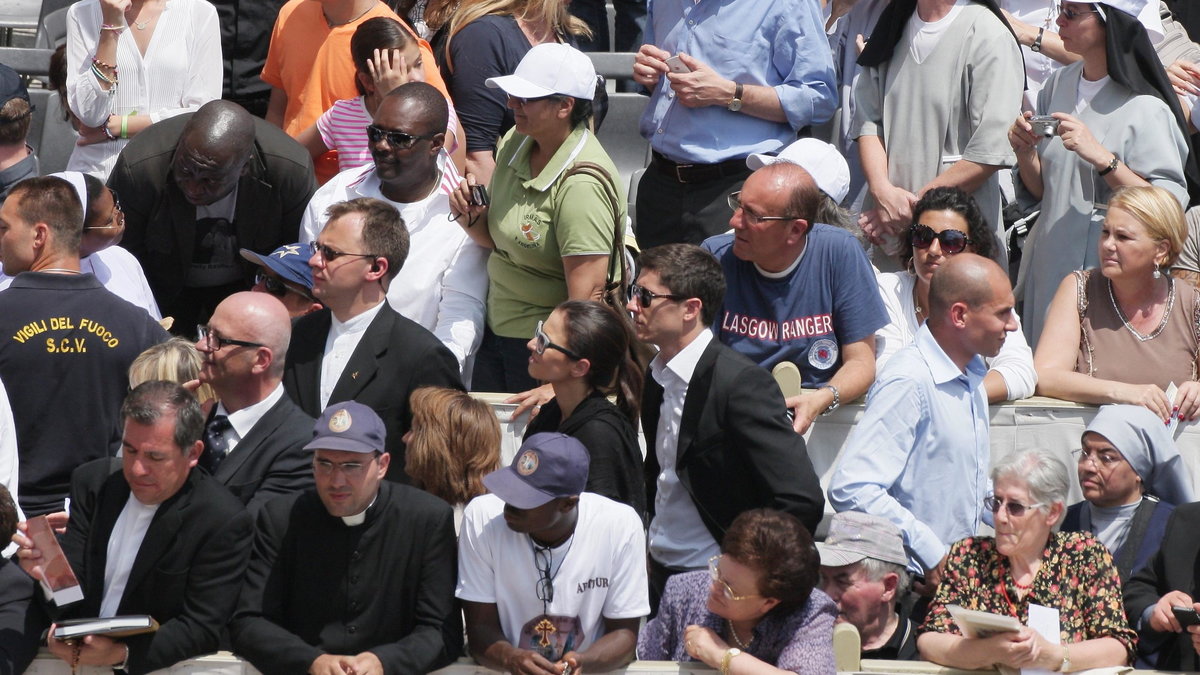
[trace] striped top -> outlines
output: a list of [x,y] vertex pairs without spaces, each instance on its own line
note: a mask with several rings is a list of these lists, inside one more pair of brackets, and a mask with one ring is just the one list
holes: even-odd
[[[367,112],[364,95],[355,98],[338,100],[319,118],[316,124],[318,132],[327,148],[338,152],[339,172],[373,163],[365,128],[372,123],[371,115]],[[451,147],[445,148],[452,154],[459,145],[458,120],[452,103],[447,99],[449,110],[447,131],[454,139]]]

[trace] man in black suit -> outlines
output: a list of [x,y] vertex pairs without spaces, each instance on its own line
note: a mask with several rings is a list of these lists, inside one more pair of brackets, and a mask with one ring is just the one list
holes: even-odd
[[[0,559],[0,673],[7,674],[23,673],[36,656],[41,634],[48,622],[39,602],[35,601],[35,595],[42,595],[38,583],[19,567],[17,559]],[[17,532],[18,514],[16,504],[7,488],[0,483],[0,537],[11,537]]]
[[1144,567],[1134,573],[1125,586],[1123,599],[1129,624],[1139,631],[1139,657],[1137,667],[1191,671],[1200,670],[1200,625],[1184,628],[1173,614],[1172,607],[1176,605],[1200,611],[1200,535],[1200,501],[1178,506],[1169,519],[1160,549]]
[[428,673],[450,662],[461,650],[462,628],[454,597],[456,577],[456,543],[452,510],[446,503],[414,487],[383,481],[392,457],[386,452],[384,423],[369,407],[352,401],[332,404],[315,424],[315,438],[308,444],[317,488],[266,503],[259,513],[252,557],[230,631],[235,651],[266,675],[304,673],[315,675]]
[[328,221],[312,245],[313,293],[327,308],[299,319],[294,326],[283,381],[288,394],[306,413],[315,416],[331,403],[353,400],[371,407],[386,423],[388,452],[392,458],[388,479],[405,481],[405,445],[402,438],[411,425],[410,392],[425,385],[463,389],[455,357],[432,333],[394,311],[386,303],[387,288],[408,256],[409,235],[397,211],[385,202],[370,198],[360,198],[331,205]]
[[255,267],[237,255],[240,247],[266,255],[278,246],[297,241],[302,215],[316,188],[309,152],[278,128],[252,116],[235,103],[219,100],[207,103],[196,112],[169,118],[142,131],[122,150],[108,183],[120,196],[127,226],[121,244],[139,259],[163,315],[175,317],[177,332],[190,334],[193,326],[206,320],[220,300],[235,291],[248,288],[253,282]]
[[[174,663],[217,650],[220,632],[231,616],[248,557],[252,526],[250,517],[236,498],[203,471],[193,471],[202,450],[203,413],[193,395],[175,383],[151,380],[133,389],[121,408],[124,430],[121,471],[112,473],[100,487],[87,523],[75,513],[68,523],[68,537],[83,542],[69,560],[84,592],[84,599],[55,613],[72,618],[148,614],[161,624],[156,632],[119,639],[93,635],[73,644],[49,638],[49,651],[69,664],[113,667],[135,675],[169,667]],[[34,577],[43,557],[26,537],[13,537],[21,547],[18,553],[22,567]]]
[[245,504],[252,516],[267,499],[311,487],[312,479],[309,457],[302,447],[311,440],[312,417],[304,413],[286,396],[282,383],[285,356],[291,336],[291,321],[287,310],[279,300],[267,293],[239,292],[219,303],[196,347],[205,359],[198,380],[211,386],[219,401],[207,420],[200,464]]
[[709,558],[718,554],[724,532],[740,512],[756,508],[774,508],[795,515],[812,531],[822,518],[824,498],[801,436],[792,431],[781,391],[768,372],[715,339],[708,328],[722,300],[725,285],[721,267],[712,255],[691,244],[669,244],[644,251],[638,258],[639,275],[627,307],[634,315],[637,337],[660,348],[647,373],[642,406],[642,425],[647,444],[646,482],[652,518],[649,531],[651,603],[654,608],[669,575],[707,567]]

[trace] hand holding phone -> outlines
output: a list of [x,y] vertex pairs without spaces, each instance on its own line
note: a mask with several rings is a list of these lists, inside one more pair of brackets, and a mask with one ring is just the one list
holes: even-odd
[[672,73],[680,74],[692,72],[691,70],[684,64],[679,56],[677,55],[669,57],[665,62]]
[[1189,626],[1196,625],[1200,625],[1200,614],[1192,607],[1176,606],[1172,606],[1172,611],[1180,626],[1185,629]]

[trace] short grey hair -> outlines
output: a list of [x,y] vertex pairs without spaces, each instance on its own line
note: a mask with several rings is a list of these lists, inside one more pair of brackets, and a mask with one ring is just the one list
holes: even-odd
[[896,573],[898,577],[895,593],[896,602],[902,601],[907,594],[911,583],[912,577],[905,566],[868,557],[856,563],[858,567],[870,581],[880,581],[889,573]]
[[1046,505],[1046,510],[1056,502],[1066,504],[1070,481],[1067,467],[1062,460],[1049,450],[1038,448],[1011,453],[1000,459],[992,468],[991,477],[994,483],[1003,478],[1017,479],[1026,485],[1031,498],[1037,502]]

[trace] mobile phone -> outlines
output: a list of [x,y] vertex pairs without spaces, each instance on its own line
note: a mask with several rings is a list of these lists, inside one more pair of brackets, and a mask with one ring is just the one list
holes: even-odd
[[1177,606],[1172,606],[1172,611],[1176,619],[1183,628],[1187,628],[1188,626],[1200,624],[1200,614],[1193,607]]
[[490,203],[490,198],[484,185],[472,185],[470,188],[470,195],[469,204],[472,206],[488,206]]
[[669,57],[665,62],[671,73],[689,73],[691,71],[682,61],[678,55]]

